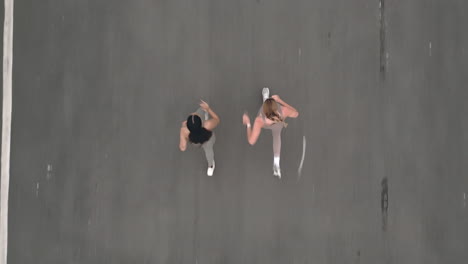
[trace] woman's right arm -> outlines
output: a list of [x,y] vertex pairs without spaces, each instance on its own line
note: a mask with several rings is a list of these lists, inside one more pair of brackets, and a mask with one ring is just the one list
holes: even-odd
[[210,108],[208,108],[207,111],[212,118],[209,120],[207,120],[212,122],[211,126],[213,126],[213,130],[220,122],[220,119],[218,115]]
[[220,122],[220,118],[219,117],[209,106],[205,101],[201,100],[200,107],[209,114],[212,118],[204,122],[204,123],[203,127],[206,129],[211,131],[218,126]]
[[280,104],[284,106],[283,111],[284,116],[286,117],[297,118],[299,114],[299,113],[296,109],[285,102],[277,95],[273,95],[272,98]]

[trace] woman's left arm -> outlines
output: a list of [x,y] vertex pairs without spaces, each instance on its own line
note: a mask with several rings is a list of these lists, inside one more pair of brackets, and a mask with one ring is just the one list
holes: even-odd
[[247,114],[243,114],[243,124],[247,126],[247,131],[246,129],[247,135],[247,140],[250,145],[254,145],[258,139],[261,132],[262,126],[263,128],[263,123],[262,118],[258,117],[255,119],[253,127],[251,126],[250,119]]
[[188,130],[186,126],[186,122],[185,120],[182,124],[182,127],[180,129],[180,137],[179,148],[181,151],[185,151],[187,147],[187,132]]

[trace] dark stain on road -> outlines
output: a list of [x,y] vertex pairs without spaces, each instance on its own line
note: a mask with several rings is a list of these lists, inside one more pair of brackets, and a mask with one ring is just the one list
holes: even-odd
[[356,259],[355,264],[359,264],[360,262],[361,253],[359,249],[356,253]]
[[383,231],[386,231],[387,229],[388,208],[388,180],[386,177],[382,179],[381,185],[382,188],[381,193],[381,202],[382,220],[382,227]]
[[387,63],[386,38],[386,34],[385,13],[385,0],[379,0],[380,8],[380,74],[382,81],[385,80],[386,68]]

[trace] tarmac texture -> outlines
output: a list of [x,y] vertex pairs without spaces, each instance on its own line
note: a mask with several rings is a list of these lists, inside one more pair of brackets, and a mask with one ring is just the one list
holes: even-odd
[[[12,142],[8,264],[97,263],[234,263],[292,263],[409,263],[413,264],[468,263],[468,111],[468,33],[468,1],[458,0],[373,0],[131,0],[96,1],[88,0],[15,0]],[[301,112],[299,118],[288,120],[289,126],[282,132],[281,181],[272,176],[272,133],[264,130],[255,146],[248,145],[241,117],[246,110],[252,119],[260,106],[262,87],[267,87]],[[178,145],[180,123],[198,107],[198,99],[205,99],[221,118],[215,149],[216,168],[214,177],[206,177],[206,162],[201,149],[189,148],[187,152],[179,152]],[[297,171],[302,156],[303,136],[308,141],[302,174]]]

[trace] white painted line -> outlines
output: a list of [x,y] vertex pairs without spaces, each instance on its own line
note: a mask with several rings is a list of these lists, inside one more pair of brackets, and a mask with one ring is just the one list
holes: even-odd
[[429,42],[429,56],[432,56],[432,42]]
[[306,139],[304,135],[303,138],[303,148],[301,161],[298,169],[298,182],[300,178],[301,177],[303,165],[305,157],[306,147]]
[[466,206],[466,193],[463,194],[464,200],[464,209]]
[[50,180],[52,176],[52,172],[53,168],[51,164],[48,164],[47,166],[47,170],[46,179],[49,180]]
[[10,174],[10,155],[11,123],[12,101],[12,82],[13,38],[13,14],[14,0],[4,0],[4,19],[3,52],[3,101],[2,124],[2,136],[1,159],[1,175],[0,198],[0,264],[7,264],[8,235],[8,203]]

